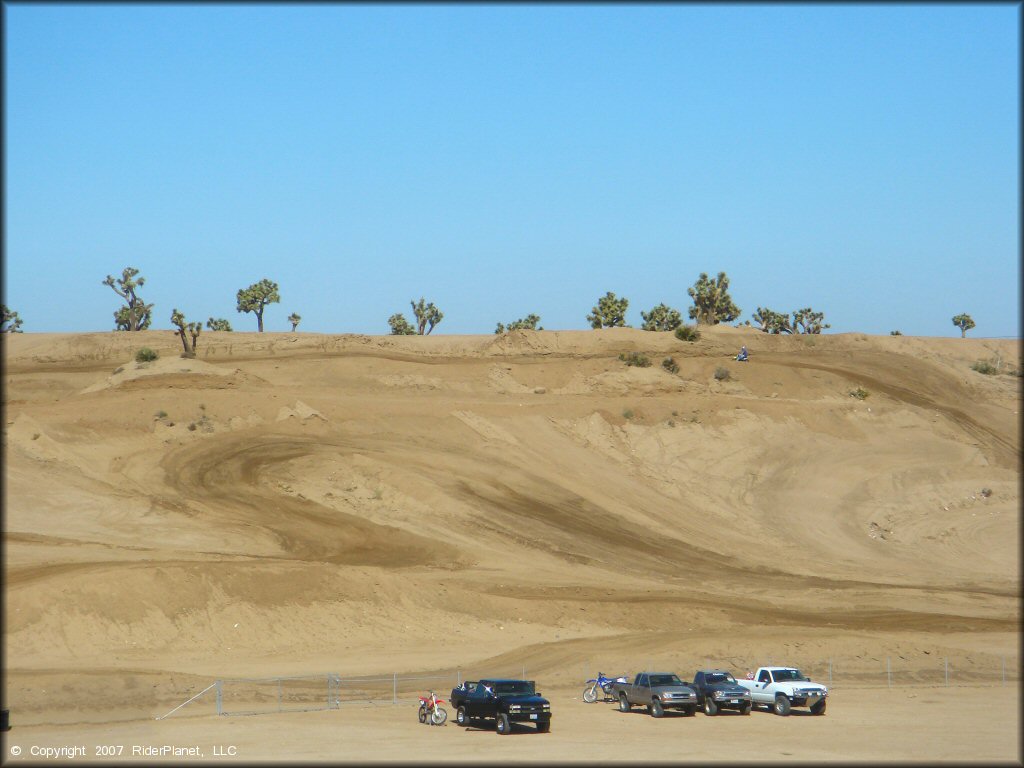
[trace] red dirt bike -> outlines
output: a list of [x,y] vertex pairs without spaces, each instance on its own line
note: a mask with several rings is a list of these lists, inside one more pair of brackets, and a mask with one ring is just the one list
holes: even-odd
[[431,690],[428,695],[419,697],[420,702],[418,714],[418,719],[420,723],[428,723],[432,725],[443,725],[447,719],[447,711],[439,705],[445,701],[440,698]]

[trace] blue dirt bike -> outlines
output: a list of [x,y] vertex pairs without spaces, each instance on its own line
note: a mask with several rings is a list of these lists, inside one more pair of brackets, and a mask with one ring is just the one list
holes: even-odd
[[583,696],[583,700],[588,703],[593,703],[597,701],[599,688],[600,689],[603,700],[611,700],[612,696],[612,685],[616,682],[624,683],[628,682],[626,677],[622,676],[615,678],[606,677],[602,672],[598,672],[597,678],[588,680],[588,686],[584,689]]

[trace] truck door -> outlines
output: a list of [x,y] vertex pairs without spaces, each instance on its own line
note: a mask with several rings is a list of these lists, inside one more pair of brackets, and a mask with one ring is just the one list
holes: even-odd
[[765,669],[761,669],[758,675],[757,682],[758,684],[752,694],[752,697],[756,695],[759,702],[769,702],[774,701],[774,694],[768,690],[772,680],[770,672]]
[[487,715],[487,708],[489,697],[483,682],[478,682],[475,688],[467,696],[465,702],[467,713],[470,717],[483,717]]
[[648,675],[644,673],[636,675],[633,685],[631,703],[646,703],[649,698],[649,692]]

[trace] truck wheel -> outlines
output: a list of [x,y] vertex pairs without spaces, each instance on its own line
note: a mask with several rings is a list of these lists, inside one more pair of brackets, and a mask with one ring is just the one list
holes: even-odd
[[537,727],[537,731],[540,733],[549,733],[551,725],[550,720],[545,722],[538,722]]
[[508,715],[505,713],[498,713],[496,719],[496,730],[499,735],[506,735],[510,733],[511,729],[511,724]]
[[619,698],[619,710],[622,712],[631,712],[631,706],[625,693],[620,693]]
[[704,703],[704,711],[707,716],[714,716],[718,714],[718,707],[715,703],[710,696],[705,696]]
[[749,702],[741,706],[740,713],[743,715],[749,715],[752,709],[753,704]]
[[456,717],[456,722],[458,726],[466,727],[469,723],[469,718],[468,718],[465,706],[460,705],[457,710]]
[[696,710],[696,706],[694,705],[692,706],[688,706],[683,709],[683,715],[687,717],[691,717],[695,715]]
[[778,715],[783,716],[787,716],[790,714],[791,706],[790,700],[783,694],[777,694],[775,699],[774,708],[774,712]]
[[651,716],[655,718],[661,718],[664,714],[664,709],[660,700],[654,697],[648,706],[648,711]]
[[810,707],[810,710],[812,714],[817,716],[825,714],[827,701],[825,699],[821,699],[815,704]]

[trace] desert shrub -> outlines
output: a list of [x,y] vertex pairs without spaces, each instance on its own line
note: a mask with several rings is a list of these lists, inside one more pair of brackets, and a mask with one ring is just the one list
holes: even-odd
[[868,397],[870,393],[866,390],[859,386],[858,388],[849,392],[850,396],[860,400],[864,400]]
[[628,366],[645,367],[649,367],[651,363],[650,359],[643,354],[638,352],[632,352],[627,355],[624,353],[620,354],[619,359],[624,362]]
[[678,373],[679,367],[672,357],[667,357],[662,362],[662,367],[667,371],[673,374]]
[[988,498],[992,495],[992,491],[991,489],[986,487],[981,489],[980,493],[983,497]]
[[147,347],[142,347],[137,352],[134,359],[139,363],[155,361],[159,356],[157,352]]
[[634,412],[630,409],[625,409],[622,414],[625,419],[630,420],[634,417]]
[[719,366],[714,373],[714,378],[719,381],[726,381],[731,379],[731,372],[726,368]]
[[693,342],[697,341],[700,337],[700,330],[694,325],[687,325],[685,324],[678,327],[675,331],[676,338],[682,341]]
[[188,426],[188,430],[191,431],[195,431],[197,428],[197,424],[194,422],[190,422]]
[[168,415],[166,411],[162,410],[160,410],[154,415],[158,419],[163,419],[167,417]]
[[999,368],[988,361],[978,361],[971,365],[971,369],[977,372],[987,375],[994,375],[999,373]]
[[897,330],[894,330],[890,332],[891,337],[892,336],[900,336],[902,335],[901,331]]

